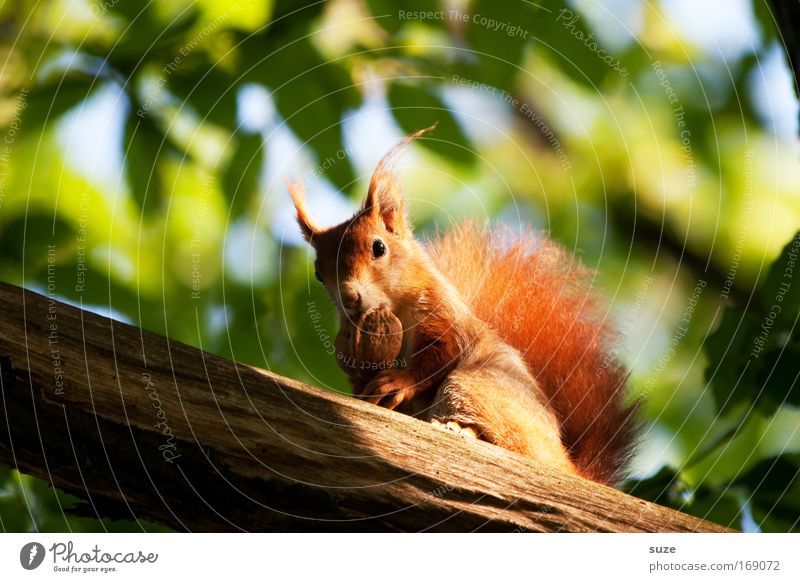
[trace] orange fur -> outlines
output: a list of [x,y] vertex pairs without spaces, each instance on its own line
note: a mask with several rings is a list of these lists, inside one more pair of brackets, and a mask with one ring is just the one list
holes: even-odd
[[605,483],[615,483],[622,477],[633,450],[638,432],[637,403],[625,403],[624,394],[627,371],[612,352],[612,345],[617,339],[602,304],[592,289],[593,274],[550,239],[526,231],[516,235],[498,228],[493,230],[466,223],[429,243],[429,252],[437,267],[456,288],[475,314],[490,325],[504,341],[519,350],[559,418],[563,441],[578,470],[586,477]]

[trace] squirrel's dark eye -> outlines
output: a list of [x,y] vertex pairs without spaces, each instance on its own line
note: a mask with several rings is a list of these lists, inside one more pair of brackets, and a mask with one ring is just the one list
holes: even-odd
[[386,247],[384,243],[379,239],[375,239],[372,246],[372,253],[374,258],[382,257],[386,252]]
[[318,271],[315,270],[315,276],[317,280],[321,283],[324,283],[323,279]]

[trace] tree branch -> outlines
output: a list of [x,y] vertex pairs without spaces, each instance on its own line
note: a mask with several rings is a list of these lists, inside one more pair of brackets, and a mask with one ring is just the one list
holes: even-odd
[[16,287],[0,284],[0,461],[43,479],[87,501],[86,509],[98,517],[156,520],[183,531],[367,530],[372,531],[723,531],[720,527],[626,495],[606,487],[549,469],[487,443],[468,441],[433,428],[427,423],[215,356]]

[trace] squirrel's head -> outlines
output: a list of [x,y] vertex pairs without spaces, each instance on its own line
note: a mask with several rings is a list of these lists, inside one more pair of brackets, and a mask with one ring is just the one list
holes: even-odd
[[323,284],[343,316],[350,317],[375,307],[386,306],[395,311],[398,301],[403,301],[413,283],[413,275],[409,271],[415,246],[412,230],[406,217],[404,199],[396,179],[388,167],[391,161],[401,148],[431,128],[414,133],[388,153],[379,163],[371,178],[368,191],[360,210],[350,219],[334,227],[321,228],[312,221],[306,209],[302,184],[287,183],[297,212],[297,219],[303,235],[316,252],[315,277]]

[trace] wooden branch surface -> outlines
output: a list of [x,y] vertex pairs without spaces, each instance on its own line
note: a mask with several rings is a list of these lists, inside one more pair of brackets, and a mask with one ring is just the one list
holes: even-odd
[[0,284],[0,462],[44,479],[85,500],[91,516],[157,520],[181,531],[724,531],[721,527],[626,495],[606,487],[554,471],[486,443],[470,441],[436,430],[427,423],[219,357],[16,287]]

